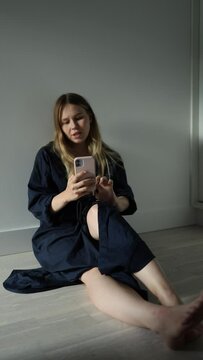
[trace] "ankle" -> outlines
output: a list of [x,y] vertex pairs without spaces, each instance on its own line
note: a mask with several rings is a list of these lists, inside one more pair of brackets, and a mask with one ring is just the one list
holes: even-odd
[[154,309],[153,316],[154,316],[154,320],[151,325],[151,330],[158,334],[159,334],[165,329],[166,325],[166,320],[169,316],[170,318],[170,308],[167,306],[159,305]]
[[180,305],[182,304],[182,302],[178,296],[175,293],[172,289],[165,289],[161,294],[159,293],[157,297],[162,305],[168,306],[168,307]]

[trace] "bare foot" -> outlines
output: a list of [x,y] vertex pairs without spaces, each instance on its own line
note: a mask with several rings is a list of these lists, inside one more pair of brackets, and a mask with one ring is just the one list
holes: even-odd
[[162,307],[158,309],[157,316],[160,321],[158,321],[158,326],[156,330],[164,339],[168,346],[173,349],[179,349],[183,347],[187,342],[194,340],[201,335],[202,331],[201,321],[203,320],[203,293],[201,295],[191,302],[192,303],[171,307]]

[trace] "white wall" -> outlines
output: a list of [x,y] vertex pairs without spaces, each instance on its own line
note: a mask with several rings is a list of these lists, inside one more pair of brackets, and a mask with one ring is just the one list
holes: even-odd
[[27,250],[30,246],[30,231],[39,224],[27,210],[27,184],[37,149],[52,138],[52,108],[57,96],[69,91],[81,93],[90,101],[97,115],[105,141],[121,152],[125,161],[129,180],[135,193],[139,209],[136,215],[128,219],[139,232],[191,224],[194,220],[193,211],[190,206],[189,181],[190,115],[190,0],[111,0],[107,1],[95,0],[66,0],[44,1],[20,0],[1,4],[0,19],[0,72],[1,76],[0,89],[0,165],[1,169],[0,206],[0,251],[7,253],[6,244],[12,241],[10,253],[14,244],[15,232],[19,229],[22,239],[15,243],[15,251]]

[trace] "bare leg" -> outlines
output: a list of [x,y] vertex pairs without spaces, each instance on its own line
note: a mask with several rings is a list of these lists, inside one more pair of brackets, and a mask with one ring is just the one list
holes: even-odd
[[[190,304],[184,305],[179,305],[171,307],[153,304],[144,300],[139,294],[129,287],[111,278],[110,276],[102,275],[96,267],[84,273],[81,278],[87,287],[88,293],[94,305],[103,312],[119,320],[132,325],[149,329],[159,334],[170,348],[176,349],[183,347],[187,341],[192,340],[200,335],[202,331],[201,322],[203,318],[203,295],[200,296]],[[191,332],[193,331],[193,338],[191,340]]]
[[172,306],[176,305],[181,304],[181,301],[170,284],[165,275],[163,271],[155,260],[153,260],[149,263],[142,269],[138,272],[133,274],[136,278],[140,280],[159,300],[161,304],[168,306]]
[[[175,293],[168,281],[165,275],[157,263],[153,260],[148,264],[141,270],[133,275],[139,279],[159,300],[162,305],[172,306],[177,305],[181,303],[181,301]],[[98,204],[94,204],[89,210],[87,214],[87,222],[90,234],[94,239],[99,240],[98,216]]]
[[87,214],[87,223],[89,231],[91,235],[95,240],[99,240],[99,233],[98,216],[98,206],[99,205],[95,204],[89,210]]

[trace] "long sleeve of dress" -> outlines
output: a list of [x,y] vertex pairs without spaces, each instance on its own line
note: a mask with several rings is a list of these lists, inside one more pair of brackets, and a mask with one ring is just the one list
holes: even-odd
[[112,167],[112,177],[114,189],[116,196],[124,196],[128,198],[129,202],[129,206],[126,210],[122,212],[122,215],[130,215],[134,213],[137,209],[137,207],[132,190],[128,183],[125,168],[123,163],[122,161],[118,164],[113,164]]
[[53,197],[58,193],[56,185],[53,181],[51,173],[51,169],[48,155],[45,148],[41,148],[38,152],[36,156],[33,168],[28,185],[28,208],[36,218],[40,220],[41,224],[51,225],[56,221],[57,215],[52,213],[51,208],[51,202]]

